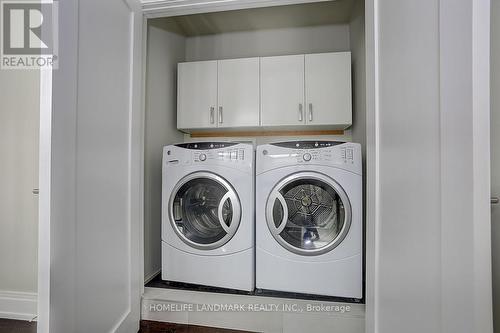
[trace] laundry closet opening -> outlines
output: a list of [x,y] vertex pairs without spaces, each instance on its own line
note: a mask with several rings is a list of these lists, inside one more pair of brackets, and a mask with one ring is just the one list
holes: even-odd
[[[365,17],[363,0],[340,0],[291,5],[148,19],[147,32],[145,90],[144,163],[144,278],[146,287],[246,295],[256,295],[313,300],[363,303],[364,297],[354,298],[338,298],[330,296],[257,290],[252,292],[162,281],[162,200],[169,201],[170,193],[162,195],[162,165],[163,147],[174,144],[196,142],[227,142],[250,143],[254,148],[260,144],[298,140],[313,142],[351,142],[360,144],[363,161],[363,189],[365,189],[366,137]],[[215,61],[233,59],[287,56],[298,56],[350,52],[350,67],[352,94],[352,118],[350,123],[339,121],[339,125],[333,125],[327,121],[322,125],[320,115],[312,114],[312,106],[299,104],[293,114],[297,121],[313,124],[313,120],[319,122],[309,127],[287,123],[281,115],[269,120],[272,126],[267,126],[263,121],[262,100],[259,104],[260,111],[252,120],[258,125],[205,128],[201,125],[193,125],[194,130],[186,130],[186,123],[196,123],[198,116],[190,114],[184,119],[178,120],[178,99],[182,98],[187,103],[194,103],[208,97],[200,95],[217,86],[217,79],[212,85],[200,90],[190,83],[182,87],[182,95],[178,90],[178,64],[188,62]],[[203,106],[207,124],[233,121],[230,116],[222,115],[223,109],[214,105]],[[247,63],[258,71],[262,70],[262,59]],[[259,94],[263,93],[262,82],[259,82]],[[216,190],[217,182],[209,183]],[[246,83],[236,82],[244,88]],[[252,69],[247,67],[247,72],[251,74]],[[240,98],[249,98],[247,93]],[[248,117],[246,112],[240,118]],[[364,267],[363,263],[363,282],[364,286]],[[278,124],[283,119],[283,126]],[[326,190],[324,195],[331,195]]]

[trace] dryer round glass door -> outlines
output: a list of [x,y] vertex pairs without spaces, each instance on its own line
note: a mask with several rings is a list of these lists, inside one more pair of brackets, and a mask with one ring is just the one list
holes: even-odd
[[277,184],[271,192],[267,201],[266,210],[266,218],[269,229],[276,241],[289,251],[302,255],[319,255],[330,251],[339,245],[347,235],[351,222],[351,206],[348,198],[342,187],[331,178],[317,172],[302,172],[288,176]]
[[177,185],[172,192],[169,203],[169,211],[171,224],[177,235],[187,244],[195,248],[208,250],[217,248],[228,242],[235,234],[240,222],[241,214],[241,206],[236,192],[226,180],[215,174],[207,172],[197,172],[184,177]]

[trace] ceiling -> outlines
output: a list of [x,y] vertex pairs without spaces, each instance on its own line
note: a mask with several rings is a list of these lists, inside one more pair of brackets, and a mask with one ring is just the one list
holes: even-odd
[[333,24],[340,24],[349,22],[354,5],[356,0],[334,0],[303,4],[271,7],[247,9],[180,16],[164,18],[151,19],[150,24],[188,37],[241,31],[285,28],[294,27],[315,26]]

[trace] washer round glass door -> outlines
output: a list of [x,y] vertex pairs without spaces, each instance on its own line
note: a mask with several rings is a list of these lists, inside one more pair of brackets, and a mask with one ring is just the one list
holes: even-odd
[[339,245],[348,233],[351,222],[351,205],[343,188],[331,178],[317,172],[301,172],[287,177],[278,183],[271,192],[268,198],[266,208],[266,220],[271,233],[278,243],[291,252],[302,255],[319,255],[330,251]]
[[230,184],[220,176],[207,172],[196,172],[181,179],[172,192],[169,203],[170,221],[175,232],[185,243],[195,248],[208,250],[217,248],[228,242],[235,234],[240,222],[241,214],[241,206],[237,194]]

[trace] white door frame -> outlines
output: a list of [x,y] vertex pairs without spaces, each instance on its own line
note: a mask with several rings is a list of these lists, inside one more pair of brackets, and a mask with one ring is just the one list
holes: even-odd
[[145,16],[149,18],[166,17],[204,13],[253,8],[260,8],[264,7],[288,5],[306,3],[322,2],[331,0],[179,0],[175,1],[169,0],[142,0],[142,9]]
[[[376,285],[377,237],[379,220],[378,219],[377,194],[379,190],[378,181],[378,106],[378,89],[377,85],[378,73],[377,62],[378,32],[376,28],[378,23],[376,13],[378,0],[366,0],[365,10],[366,66],[366,82],[367,88],[366,97],[367,111],[366,128],[367,133],[366,154],[367,158],[366,169],[367,176],[366,193],[367,202],[366,207],[366,279],[365,284],[366,288],[365,301],[366,333],[376,332]],[[166,17],[250,8],[317,2],[330,0],[235,0],[228,1],[224,0],[182,0],[174,2],[166,0],[144,0],[143,5],[143,10],[146,20],[150,18]]]
[[39,157],[39,188],[43,191],[39,198],[38,251],[37,302],[37,332],[49,332],[50,287],[50,269],[51,265],[50,256],[50,239],[51,230],[50,226],[51,214],[51,160],[52,108],[52,72],[49,70],[40,70],[40,110]]
[[365,5],[365,41],[366,63],[365,65],[366,73],[366,175],[365,195],[366,201],[365,208],[366,209],[365,234],[365,333],[378,333],[377,325],[377,306],[376,302],[377,296],[377,279],[378,239],[380,222],[378,201],[379,185],[379,126],[378,71],[378,0],[366,0]]

